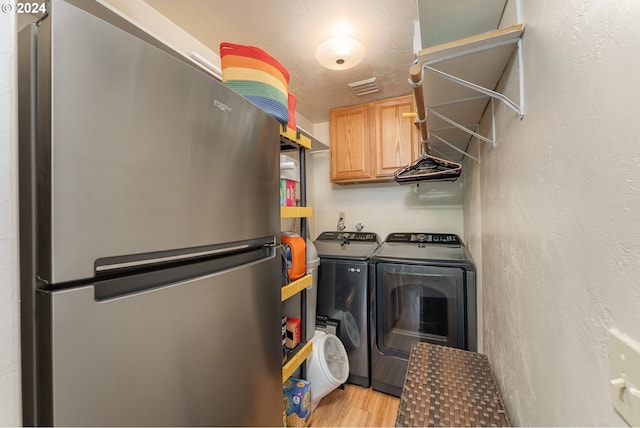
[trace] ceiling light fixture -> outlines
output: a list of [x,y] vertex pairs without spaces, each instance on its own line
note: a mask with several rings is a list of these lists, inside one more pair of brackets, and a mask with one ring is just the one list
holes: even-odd
[[365,48],[363,44],[357,40],[350,37],[339,36],[328,40],[320,44],[315,51],[316,58],[321,65],[332,70],[345,70],[353,67],[362,61],[365,55]]

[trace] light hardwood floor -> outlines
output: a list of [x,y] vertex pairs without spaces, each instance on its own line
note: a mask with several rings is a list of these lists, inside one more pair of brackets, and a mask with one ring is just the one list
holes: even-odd
[[363,388],[359,386],[347,384],[344,390],[336,389],[323,398],[313,414],[312,427],[394,427],[399,404],[398,398],[374,390],[370,388]]

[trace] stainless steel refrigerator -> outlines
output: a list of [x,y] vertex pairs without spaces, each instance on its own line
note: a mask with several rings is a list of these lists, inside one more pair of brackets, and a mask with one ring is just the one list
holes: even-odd
[[275,256],[279,235],[279,131],[278,122],[174,51],[150,37],[96,2],[51,0],[47,15],[19,33],[20,236],[24,421],[26,425],[93,426],[149,426],[282,425],[280,259]]

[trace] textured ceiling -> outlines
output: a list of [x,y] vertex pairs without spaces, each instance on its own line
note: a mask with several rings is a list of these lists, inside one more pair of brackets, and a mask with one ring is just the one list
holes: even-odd
[[[290,73],[289,89],[297,96],[297,111],[315,124],[328,121],[329,109],[378,100],[411,93],[411,88],[407,82],[409,68],[414,60],[413,47],[413,21],[418,20],[417,0],[227,0],[144,0],[218,54],[221,41],[258,46],[279,60]],[[341,71],[325,69],[315,60],[315,49],[322,42],[336,35],[335,28],[342,23],[348,23],[352,27],[351,36],[361,41],[366,47],[366,58],[352,69]],[[357,97],[346,84],[376,76],[382,91]]]

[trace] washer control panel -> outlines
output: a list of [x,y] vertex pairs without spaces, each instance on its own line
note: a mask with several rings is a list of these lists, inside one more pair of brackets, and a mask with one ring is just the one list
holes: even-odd
[[373,233],[363,232],[352,232],[332,231],[321,233],[317,240],[331,241],[372,242],[378,242],[378,238],[377,234]]
[[416,244],[429,244],[452,245],[458,246],[461,245],[461,241],[458,235],[453,234],[433,233],[390,233],[385,242]]

